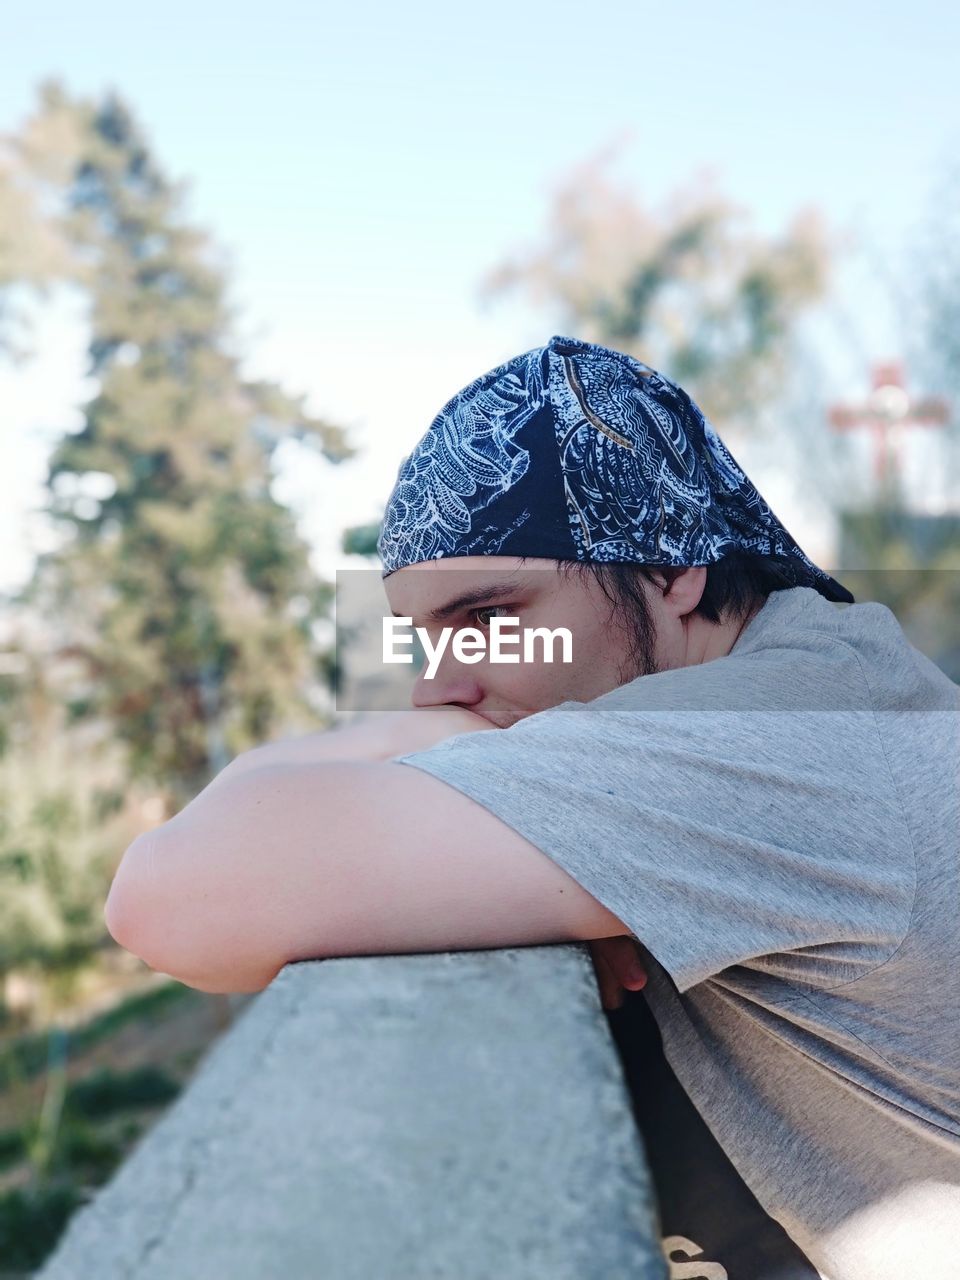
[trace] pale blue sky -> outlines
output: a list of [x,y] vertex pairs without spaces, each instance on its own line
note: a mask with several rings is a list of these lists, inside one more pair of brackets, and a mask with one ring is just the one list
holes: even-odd
[[[960,145],[960,98],[955,87],[959,13],[929,0],[908,4],[813,3],[789,8],[746,0],[723,4],[533,3],[435,4],[169,3],[151,8],[98,0],[83,4],[38,2],[22,9],[0,45],[0,132],[14,127],[29,109],[39,79],[60,75],[75,92],[116,88],[132,103],[168,171],[190,180],[189,209],[229,252],[250,368],[310,394],[311,406],[353,426],[365,453],[342,477],[337,497],[323,465],[289,467],[278,488],[303,514],[304,530],[329,564],[338,527],[377,515],[399,461],[446,398],[478,373],[561,330],[557,316],[515,304],[481,309],[475,296],[479,277],[511,249],[538,240],[553,187],[576,164],[629,130],[616,173],[654,204],[707,168],[726,194],[752,211],[758,228],[776,234],[799,207],[816,203],[835,227],[855,233],[872,253],[846,272],[843,305],[859,335],[837,359],[838,394],[863,391],[864,359],[891,354],[898,323],[874,277],[899,270],[899,253],[926,210],[940,168]],[[60,312],[40,328],[42,355],[30,370],[0,372],[4,524],[0,524],[0,587],[24,575],[29,564],[25,507],[33,501],[47,443],[80,393],[82,330]],[[783,485],[781,518],[798,530],[804,515]]]

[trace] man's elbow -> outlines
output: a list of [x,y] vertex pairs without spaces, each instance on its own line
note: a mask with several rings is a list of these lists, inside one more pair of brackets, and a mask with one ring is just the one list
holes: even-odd
[[103,915],[106,928],[117,944],[143,961],[148,967],[196,989],[214,994],[255,993],[265,989],[283,966],[261,960],[248,951],[236,955],[226,943],[218,943],[209,920],[195,920],[191,914],[192,896],[170,881],[171,853],[155,831],[138,836],[124,853],[105,902]]
[[136,838],[126,850],[114,876],[104,907],[103,916],[108,932],[120,946],[136,955],[149,964],[145,953],[146,923],[149,917],[149,905],[146,901],[146,882],[152,862],[152,833],[147,833]]

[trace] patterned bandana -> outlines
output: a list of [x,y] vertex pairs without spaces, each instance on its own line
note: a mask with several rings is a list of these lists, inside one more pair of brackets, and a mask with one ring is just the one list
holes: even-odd
[[569,337],[553,336],[546,346],[518,355],[476,379],[447,401],[411,454],[403,461],[383,519],[378,545],[385,577],[403,567],[439,558],[488,555],[679,566],[708,565],[739,549],[768,557],[790,572],[794,585],[812,587],[830,600],[854,603],[853,595],[809,560],[743,472],[696,404],[679,386],[627,354]]

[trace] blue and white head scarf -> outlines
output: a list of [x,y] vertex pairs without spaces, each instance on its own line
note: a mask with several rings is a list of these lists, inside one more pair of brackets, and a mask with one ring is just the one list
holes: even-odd
[[811,562],[765,502],[691,398],[678,386],[628,354],[569,337],[553,336],[546,346],[520,354],[472,381],[445,404],[411,454],[402,463],[385,512],[378,543],[384,577],[403,567],[446,557],[493,555],[686,567],[716,563],[731,552],[744,551],[768,557],[787,570],[797,586],[810,586],[830,600],[853,603],[851,592]]

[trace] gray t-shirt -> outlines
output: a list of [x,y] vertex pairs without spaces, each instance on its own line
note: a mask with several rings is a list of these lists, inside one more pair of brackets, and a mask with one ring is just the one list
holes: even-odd
[[763,1208],[783,1226],[826,1280],[902,1280],[960,1275],[960,690],[908,641],[892,611],[880,604],[833,605],[809,587],[773,592],[726,657],[637,679],[589,702],[564,702],[495,733],[462,735],[397,761],[422,769],[476,800],[538,847],[621,919],[654,958],[645,995],[659,1026],[668,1062],[717,1140]]

